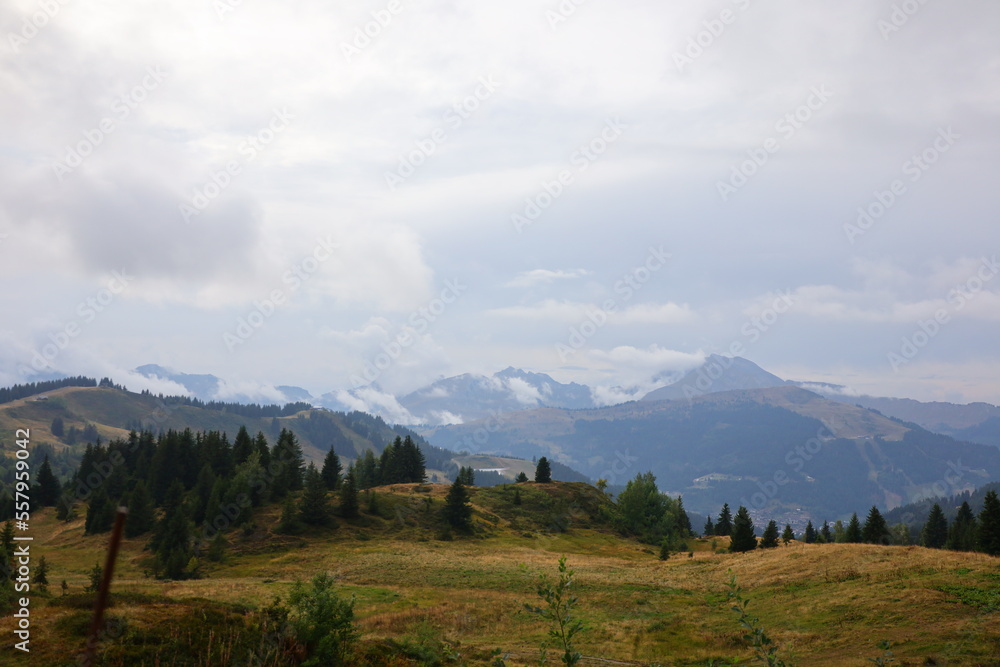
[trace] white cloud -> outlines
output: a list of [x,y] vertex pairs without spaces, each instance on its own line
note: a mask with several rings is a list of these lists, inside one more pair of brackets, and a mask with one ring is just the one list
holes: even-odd
[[507,388],[512,392],[516,400],[520,403],[527,406],[535,406],[542,402],[543,398],[538,389],[521,378],[512,377],[505,379]]
[[557,280],[576,279],[587,275],[591,273],[583,269],[561,270],[536,269],[529,271],[521,272],[513,279],[507,282],[504,287],[517,287],[522,288],[531,287],[535,285],[549,283]]
[[[502,307],[489,310],[487,314],[497,317],[515,319],[550,320],[566,324],[574,324],[584,321],[591,321],[590,315],[604,312],[599,304],[548,299],[532,305]],[[696,320],[696,315],[688,305],[672,303],[658,304],[643,303],[625,307],[606,314],[609,324],[618,324],[622,325],[656,323],[661,324],[686,324]]]

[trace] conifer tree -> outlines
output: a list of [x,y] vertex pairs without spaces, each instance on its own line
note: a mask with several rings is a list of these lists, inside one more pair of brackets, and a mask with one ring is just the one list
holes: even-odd
[[518,473],[518,474],[515,478],[515,483],[522,483],[530,481],[528,477],[523,471]]
[[348,468],[347,472],[340,486],[339,511],[340,516],[347,518],[356,518],[359,514],[358,489],[356,483],[355,469],[352,463]]
[[703,530],[703,536],[708,537],[715,535],[715,527],[710,516],[706,520]]
[[519,489],[515,489],[515,491],[513,499],[513,503],[515,506],[519,506],[522,504],[522,500],[520,494]]
[[331,448],[326,455],[324,461],[321,473],[322,477],[327,489],[333,491],[339,486],[342,469],[339,458],[333,449]]
[[820,536],[825,543],[830,543],[834,542],[830,527],[827,521],[825,521],[820,531]]
[[948,535],[948,525],[944,514],[939,504],[935,502],[929,514],[928,519],[921,531],[920,540],[922,546],[939,549],[945,545]]
[[771,520],[767,525],[763,533],[760,545],[761,548],[778,548],[779,532],[778,527],[775,521]]
[[782,541],[787,546],[791,541],[795,539],[794,532],[790,525],[791,524],[786,524],[783,532],[781,537]]
[[48,455],[46,455],[39,469],[36,481],[37,485],[37,489],[34,497],[39,507],[43,507],[54,506],[58,502],[61,491],[61,485],[53,472],[50,464]]
[[238,465],[246,461],[249,457],[256,449],[254,443],[245,426],[241,426],[234,441],[232,451],[234,464]]
[[313,526],[325,526],[330,524],[331,518],[327,502],[327,487],[319,471],[315,468],[314,464],[310,463],[305,474],[304,488],[299,505],[300,517],[305,524]]
[[955,519],[949,528],[949,533],[946,548],[959,551],[972,551],[976,549],[978,528],[976,518],[968,502],[964,501],[959,508]]
[[992,556],[1000,555],[1000,500],[996,491],[991,490],[986,493],[982,510],[979,515],[977,536],[978,536],[978,549]]
[[803,534],[803,541],[807,544],[812,544],[816,542],[817,537],[817,533],[810,519]]
[[715,526],[715,534],[719,536],[727,536],[731,535],[733,529],[732,516],[728,503],[724,503]]
[[33,576],[32,581],[42,587],[43,592],[49,583],[48,578],[48,574],[49,568],[45,556],[42,556],[37,565]]
[[357,460],[355,467],[355,482],[357,489],[365,489],[377,486],[380,482],[378,478],[379,470],[373,452],[369,449]]
[[263,469],[270,473],[271,466],[270,449],[265,435],[259,431],[254,440],[254,445],[259,455],[259,462]]
[[678,494],[677,501],[677,505],[676,509],[677,513],[677,529],[682,539],[694,535],[692,528],[690,519],[683,505],[682,497]]
[[744,506],[740,506],[732,523],[731,540],[729,548],[729,552],[744,552],[753,550],[757,548],[757,540],[755,536],[753,521],[748,511]]
[[844,541],[848,543],[858,543],[862,542],[862,532],[860,523],[856,513],[854,513],[844,533]]
[[869,512],[864,526],[862,530],[862,540],[867,543],[876,544],[882,544],[886,545],[891,543],[889,528],[877,507],[873,505]]
[[139,479],[129,496],[128,505],[128,517],[124,527],[124,537],[132,538],[145,534],[155,527],[155,510],[151,495],[145,481]]
[[158,577],[170,579],[181,579],[193,574],[188,568],[194,554],[191,533],[189,513],[182,497],[182,488],[178,479],[171,487],[164,508],[164,514],[160,521],[154,536],[155,571]]
[[85,534],[95,534],[105,532],[110,530],[114,520],[115,510],[115,506],[109,498],[102,487],[97,490],[91,498],[85,522]]
[[549,460],[544,456],[539,458],[536,467],[535,476],[534,481],[538,483],[548,483],[552,482],[551,467]]
[[296,534],[300,532],[302,528],[299,511],[292,497],[287,495],[283,502],[278,529],[278,533],[289,534]]
[[443,511],[444,517],[448,524],[454,529],[465,532],[471,531],[471,526],[472,509],[469,503],[470,498],[461,479],[456,477],[447,494]]

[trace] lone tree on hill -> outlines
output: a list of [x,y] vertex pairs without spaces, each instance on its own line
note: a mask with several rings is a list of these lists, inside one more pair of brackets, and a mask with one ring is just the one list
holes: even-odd
[[794,532],[790,525],[791,524],[786,524],[785,528],[782,534],[782,540],[785,545],[788,545],[791,541],[795,539]]
[[733,527],[731,511],[727,503],[724,503],[715,526],[715,534],[719,536],[728,536],[732,534]]
[[948,524],[943,512],[939,504],[935,503],[932,508],[929,514],[928,519],[921,532],[920,541],[923,546],[931,548],[942,548],[946,543],[948,536]]
[[767,525],[763,533],[760,545],[761,548],[774,548],[778,547],[778,542],[779,534],[777,525],[775,521],[771,520]]
[[472,527],[471,523],[472,509],[469,503],[469,496],[461,479],[456,477],[447,494],[443,511],[444,517],[451,527],[462,532],[470,532]]
[[552,482],[551,471],[551,467],[547,457],[543,457],[538,460],[535,473],[535,482],[542,483],[547,483]]
[[530,481],[526,474],[523,471],[519,473],[518,474],[515,479],[515,483],[522,483]]
[[744,552],[753,550],[757,548],[757,540],[753,523],[748,511],[744,506],[740,506],[733,521],[731,539],[729,548],[730,552]]
[[873,505],[868,514],[862,533],[862,538],[864,542],[869,543],[886,545],[891,543],[890,532],[884,519],[877,507]]

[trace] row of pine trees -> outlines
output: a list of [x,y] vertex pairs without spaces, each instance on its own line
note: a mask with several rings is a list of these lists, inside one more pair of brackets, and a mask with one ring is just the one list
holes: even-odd
[[[995,490],[986,493],[983,507],[977,518],[967,502],[963,502],[954,521],[949,525],[940,504],[934,504],[919,536],[919,545],[961,551],[978,551],[996,556],[1000,554],[1000,500]],[[890,528],[877,506],[872,506],[863,524],[855,512],[845,526],[839,519],[832,527],[826,520],[818,531],[810,520],[800,538],[804,543],[863,543],[889,545],[908,545],[912,543],[909,527],[902,523]],[[740,506],[734,518],[727,502],[715,522],[709,516],[703,530],[705,536],[731,536],[730,551],[739,552],[762,548],[777,547],[780,539],[786,544],[797,537],[788,523],[780,534],[775,520],[768,521],[758,544],[752,519],[746,507]]]

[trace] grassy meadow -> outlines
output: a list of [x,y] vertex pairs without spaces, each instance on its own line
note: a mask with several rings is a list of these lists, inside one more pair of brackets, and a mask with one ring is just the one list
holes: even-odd
[[[1000,665],[1000,561],[989,556],[909,547],[800,543],[743,554],[724,553],[729,538],[691,538],[687,551],[659,561],[657,549],[621,537],[599,522],[600,494],[583,484],[530,484],[517,485],[523,504],[509,503],[513,487],[472,490],[476,527],[473,537],[442,533],[437,516],[447,487],[440,485],[399,485],[376,490],[376,506],[353,522],[294,535],[276,535],[279,507],[259,509],[252,527],[228,532],[229,547],[222,563],[203,563],[203,578],[163,582],[148,576],[147,536],[125,541],[116,570],[110,636],[102,643],[100,665],[232,665],[244,642],[259,639],[240,632],[249,614],[287,595],[293,583],[327,571],[335,577],[340,595],[353,598],[361,637],[358,664],[491,664],[504,655],[507,665],[535,664],[548,627],[541,618],[524,610],[524,603],[537,604],[537,575],[555,576],[560,555],[576,573],[573,587],[586,628],[576,644],[587,664],[698,665],[733,657],[752,665],[752,656],[725,595],[731,571],[786,663],[801,665],[864,665],[881,654],[875,642],[890,640],[899,665]],[[71,665],[83,647],[93,595],[82,593],[92,567],[104,558],[108,535],[84,536],[82,517],[64,524],[48,508],[33,516],[34,560],[44,555],[50,567],[48,597],[32,592],[32,656],[0,659],[10,664]],[[0,622],[4,635],[12,637],[12,618]]]

